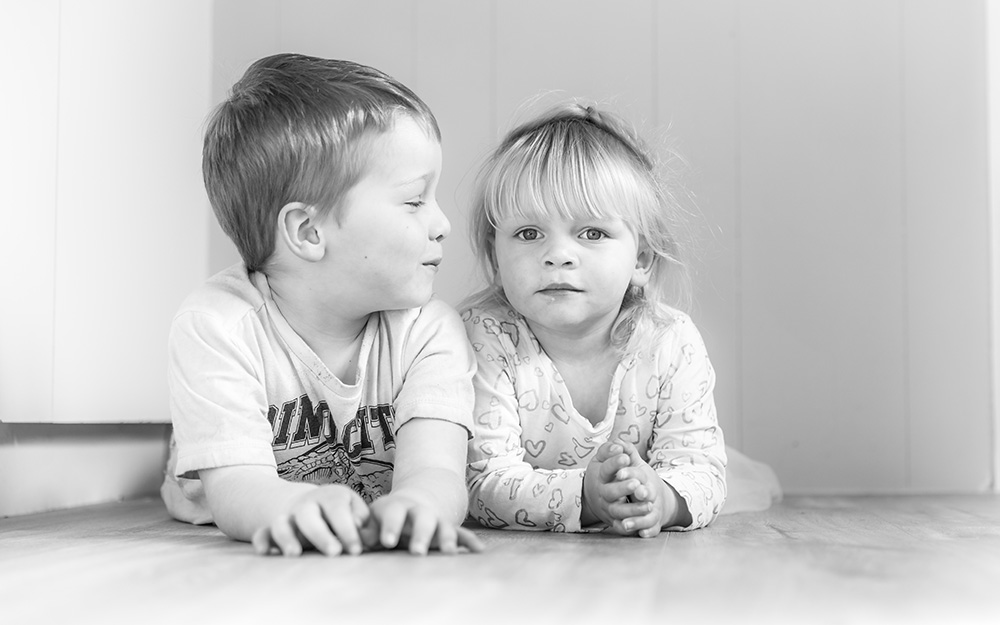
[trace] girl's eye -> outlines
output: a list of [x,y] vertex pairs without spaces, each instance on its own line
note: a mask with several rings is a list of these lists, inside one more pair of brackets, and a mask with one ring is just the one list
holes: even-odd
[[606,237],[605,233],[597,229],[593,228],[589,228],[583,232],[584,238],[590,241],[597,241],[602,239]]
[[520,239],[524,241],[532,241],[537,240],[540,235],[537,229],[531,228],[525,228],[515,233],[515,237]]

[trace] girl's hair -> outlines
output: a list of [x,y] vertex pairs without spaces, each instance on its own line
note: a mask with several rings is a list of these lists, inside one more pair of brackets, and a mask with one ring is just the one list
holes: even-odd
[[495,248],[495,228],[505,217],[539,215],[572,219],[584,217],[616,217],[622,219],[636,235],[640,251],[647,250],[654,256],[649,283],[643,288],[629,287],[612,332],[612,344],[622,352],[636,351],[642,344],[655,340],[673,322],[671,308],[686,310],[691,300],[690,272],[682,257],[680,239],[684,209],[679,198],[661,179],[660,169],[636,134],[619,116],[572,102],[558,106],[509,132],[481,169],[477,182],[470,225],[471,242],[490,286],[469,298],[463,306],[499,303],[510,305],[499,282]]
[[372,139],[391,129],[398,115],[408,114],[438,141],[441,133],[431,110],[410,89],[377,69],[349,61],[319,58],[296,54],[279,54],[256,60],[233,87],[229,98],[216,108],[207,125],[203,151],[203,175],[210,202],[222,228],[237,247],[249,271],[264,271],[274,249],[276,219],[282,207],[293,201],[316,207],[319,218],[337,208],[347,193],[366,172]]

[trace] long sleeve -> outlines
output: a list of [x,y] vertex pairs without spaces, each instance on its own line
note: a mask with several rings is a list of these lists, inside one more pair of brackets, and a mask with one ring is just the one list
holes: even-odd
[[[515,367],[535,367],[538,363],[537,345],[518,345],[519,341],[528,341],[524,328],[513,322],[499,321],[492,317],[466,314],[466,325],[479,365],[474,381],[476,396],[474,414],[475,438],[470,442],[467,481],[470,493],[470,514],[486,527],[529,530],[580,531],[583,475],[586,465],[551,469],[538,468],[538,460],[565,453],[554,449],[557,443],[546,436],[553,428],[546,415],[557,416],[560,408],[541,404],[545,394],[534,388],[518,388]],[[562,458],[563,465],[577,464],[576,458]],[[522,427],[522,419],[535,419],[527,428]]]
[[661,477],[676,490],[686,502],[692,518],[691,526],[682,529],[695,529],[706,526],[719,514],[726,499],[725,467],[727,462],[723,434],[718,424],[714,399],[715,373],[700,335],[690,319],[679,315],[659,353],[658,369],[666,373],[659,376],[657,410],[652,426],[647,460]]

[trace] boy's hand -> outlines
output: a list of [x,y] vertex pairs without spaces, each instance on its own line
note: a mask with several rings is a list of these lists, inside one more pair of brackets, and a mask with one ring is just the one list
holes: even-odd
[[257,553],[265,555],[275,548],[287,556],[298,556],[306,549],[314,548],[329,556],[339,555],[345,552],[352,555],[360,554],[364,547],[359,530],[371,515],[368,507],[357,493],[344,485],[327,485],[310,490],[293,500],[290,510],[275,517],[268,524],[254,532],[251,541]]
[[[407,548],[410,553],[417,555],[426,555],[429,549],[435,548],[446,554],[456,554],[461,547],[476,553],[483,550],[483,544],[473,532],[444,519],[440,513],[418,496],[394,491],[374,501],[371,507],[372,516],[362,533],[368,536],[376,535],[377,543],[385,549]],[[370,539],[366,539],[366,545],[370,546]]]
[[616,443],[622,446],[629,465],[618,470],[614,478],[617,482],[631,485],[630,504],[616,507],[613,511],[616,517],[612,525],[613,530],[623,534],[636,534],[640,537],[647,538],[656,536],[664,525],[686,525],[685,520],[688,516],[686,503],[670,485],[666,483],[640,455],[637,449],[628,442]]
[[608,442],[601,445],[589,463],[584,474],[583,493],[583,509],[581,515],[581,523],[585,526],[599,521],[608,525],[614,532],[623,533],[620,520],[646,513],[645,502],[631,503],[627,500],[640,485],[640,481],[631,479],[621,480],[616,478],[620,471],[629,466],[631,459],[622,443]]

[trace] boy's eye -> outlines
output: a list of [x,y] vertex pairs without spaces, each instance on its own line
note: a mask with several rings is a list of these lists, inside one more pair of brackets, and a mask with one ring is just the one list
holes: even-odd
[[537,240],[540,234],[537,229],[531,228],[525,228],[515,233],[515,237],[520,239],[524,241],[532,241]]
[[426,203],[422,200],[411,200],[413,201],[404,202],[408,205],[416,209],[419,208],[425,204]]
[[584,238],[590,241],[597,241],[602,239],[606,237],[606,234],[600,230],[593,228],[587,228],[583,233]]

